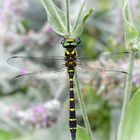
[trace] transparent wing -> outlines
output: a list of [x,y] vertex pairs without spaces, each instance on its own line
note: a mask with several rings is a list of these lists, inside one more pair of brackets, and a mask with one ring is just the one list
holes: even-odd
[[[27,81],[31,81],[35,83],[38,83],[33,81],[41,81],[47,80],[54,79],[57,77],[65,77],[63,76],[68,74],[67,73],[65,66],[65,61],[63,57],[51,57],[53,58],[47,57],[29,57],[19,56],[15,56],[8,59],[8,64],[9,64],[19,69],[19,74],[11,81],[17,81],[21,79],[26,79],[25,82]],[[85,69],[86,71],[90,70],[90,72],[91,74],[91,67],[90,69],[87,67],[91,66],[87,63],[90,63],[88,57],[84,58],[80,57],[78,59],[77,66],[82,69]],[[94,71],[108,72],[112,72],[112,71],[116,72],[120,72],[123,73],[123,71],[112,70],[111,68],[109,69],[111,70],[103,68],[100,64],[100,68],[97,67],[97,62],[93,69],[92,67],[92,73]],[[50,75],[51,73],[51,77]],[[41,83],[43,82],[39,82]],[[36,80],[33,80],[34,79]]]
[[[21,83],[25,85],[26,84],[34,85],[37,87],[41,85],[43,88],[46,84],[48,82],[54,81],[54,86],[56,81],[58,81],[57,83],[59,84],[68,82],[68,77],[67,70],[65,66],[65,61],[63,57],[51,57],[53,58],[47,57],[22,57],[16,56],[8,59],[8,63],[13,66],[16,67],[20,68],[19,74],[11,81],[17,81],[14,83]],[[127,71],[127,64],[124,60],[116,62],[111,59],[109,59],[108,60],[109,56],[117,58],[115,57],[119,54],[115,53],[114,54],[106,55],[104,55],[108,57],[106,58],[108,59],[102,59],[105,61],[88,61],[91,59],[87,57],[79,57],[77,63],[77,67],[76,71],[78,74],[80,79],[79,81],[84,84],[88,84],[89,81],[94,87],[103,85],[116,84],[114,85],[120,84],[125,82],[126,75],[128,74]],[[120,56],[124,55],[125,57],[125,53],[119,53]],[[55,80],[55,79],[59,79],[60,80]]]
[[63,84],[65,80],[66,82],[68,78],[68,77],[67,73],[66,68],[61,68],[63,69],[55,71],[53,70],[47,70],[47,69],[44,71],[31,72],[31,73],[18,74],[14,77],[11,79],[10,84],[14,86],[21,86],[19,87],[30,86],[36,88],[42,88],[46,87],[49,83],[53,83],[54,86],[57,86],[57,84]]
[[[108,52],[104,52],[106,53],[102,53],[98,58],[98,62],[99,60],[101,64],[102,62],[103,65],[107,63],[116,62],[117,63],[123,61],[125,61],[125,63],[129,61],[127,61],[129,54],[129,52],[110,52],[112,53]],[[85,62],[85,60],[92,60],[92,58],[91,57],[83,56],[85,57],[81,57],[80,56],[79,61],[81,61]]]
[[[133,74],[131,75],[127,72],[128,68],[128,60],[129,52],[116,52],[112,53],[106,53],[100,56],[99,61],[88,61],[84,67],[82,63],[85,63],[84,59],[81,59],[78,64],[84,73],[81,74],[83,75],[78,77],[80,77],[79,81],[85,82],[86,81],[94,87],[96,88],[103,87],[107,87],[105,88],[112,87],[112,91],[115,87],[121,87],[126,80],[126,76],[128,75],[132,76],[132,81],[134,85],[138,87],[139,84],[140,86],[140,70],[139,72],[140,66],[140,60],[138,59],[135,60],[134,65]],[[139,56],[135,57],[138,58],[138,57]],[[79,71],[78,73],[80,73]]]
[[[34,57],[18,56],[14,56],[12,57],[11,57],[7,60],[8,64],[9,64],[14,67],[19,69],[21,73],[31,72],[42,71],[42,69],[47,67],[48,68],[56,70],[63,68],[65,65],[65,58],[61,56],[44,57]],[[101,58],[102,59],[98,59],[102,65],[105,65],[105,61],[107,63],[111,63],[111,60],[121,58],[127,55],[124,55],[129,53],[127,52],[117,52],[115,53],[107,53],[102,55]],[[80,57],[82,56],[78,57],[77,62],[78,65],[85,65],[92,60],[92,58],[84,56],[85,57]],[[94,66],[97,67],[97,64]],[[100,65],[100,67],[104,67],[102,66]]]
[[14,56],[9,58],[8,57],[7,63],[15,68],[19,69],[20,71],[21,69],[21,73],[23,70],[23,74],[25,72],[33,72],[43,70],[41,69],[46,67],[56,70],[54,69],[58,69],[58,64],[60,69],[61,68],[64,66],[64,58],[60,56],[56,57],[34,57],[18,56]]
[[77,71],[76,71],[79,78],[79,81],[84,84],[88,83],[92,85],[96,88],[97,88],[103,85],[105,86],[112,85],[110,84],[115,85],[120,85],[125,82],[126,76],[128,75],[127,72],[119,70],[107,69],[100,68],[94,67],[90,67],[84,68],[80,67],[78,68],[77,66]]
[[[118,58],[118,54],[124,57],[125,55],[125,53],[118,53],[110,54],[106,53],[102,55],[101,54],[100,58],[97,59],[99,60],[94,61],[88,58],[89,60],[90,61],[85,61],[84,58],[80,58],[78,62],[77,61],[77,66],[81,68],[81,69],[85,69],[87,71],[93,72],[108,73],[116,73],[120,74],[119,73],[124,75],[128,74],[127,69],[126,67],[128,63],[127,63],[125,59],[118,59],[120,60],[116,59],[119,61],[115,61],[116,57],[116,54]],[[114,57],[109,57],[112,56]],[[86,58],[87,60],[87,57]]]
[[18,56],[15,56],[11,57],[7,60],[8,64],[9,64],[18,70],[17,75],[12,78],[10,83],[13,85],[17,85],[24,86],[29,85],[35,87],[43,87],[48,83],[46,82],[50,81],[54,79],[57,79],[61,77],[62,78],[65,74],[65,79],[66,77],[65,72],[66,74],[66,70],[64,66],[64,58],[60,56],[56,57],[34,57]]

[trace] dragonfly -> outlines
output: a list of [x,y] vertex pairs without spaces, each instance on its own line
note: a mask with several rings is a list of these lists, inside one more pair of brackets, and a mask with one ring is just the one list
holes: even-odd
[[[97,72],[115,72],[127,75],[127,73],[126,71],[111,69],[106,69],[99,67],[92,67],[94,68],[90,70],[89,68],[80,64],[80,60],[82,63],[86,57],[78,57],[77,50],[76,50],[79,45],[81,42],[80,38],[76,38],[76,39],[69,37],[65,37],[67,38],[62,39],[61,43],[63,48],[65,48],[65,52],[64,57],[51,57],[53,58],[47,57],[35,57],[13,56],[8,59],[8,63],[13,66],[19,67],[23,70],[21,74],[17,75],[14,79],[18,79],[24,77],[33,76],[34,78],[34,75],[39,75],[43,74],[43,70],[37,70],[33,72],[28,72],[28,70],[36,69],[37,68],[30,67],[30,62],[36,60],[38,60],[34,62],[45,64],[44,65],[48,64],[47,63],[47,61],[52,64],[54,60],[60,61],[61,65],[58,66],[60,67],[55,67],[63,72],[52,72],[52,74],[48,75],[47,71],[46,73],[46,77],[56,77],[58,73],[58,75],[63,76],[67,75],[68,79],[69,91],[69,126],[71,137],[72,140],[76,140],[77,124],[76,111],[75,107],[75,103],[74,80],[75,74],[79,72],[76,71],[79,69],[84,71],[84,76],[88,76],[87,72],[90,71],[90,73],[94,72],[94,70]],[[26,67],[25,65],[26,62]],[[25,72],[24,70],[25,68]]]

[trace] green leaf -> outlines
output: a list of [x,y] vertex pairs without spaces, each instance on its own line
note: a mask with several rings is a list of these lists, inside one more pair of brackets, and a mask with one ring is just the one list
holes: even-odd
[[92,7],[90,10],[89,8],[89,11],[83,15],[83,17],[79,20],[78,24],[79,23],[73,30],[71,35],[73,38],[77,38],[78,37],[82,34],[85,23],[89,17],[93,14],[94,10]]
[[53,30],[57,33],[64,36],[65,34],[66,36],[66,27],[65,27],[66,25],[65,16],[64,12],[60,9],[50,0],[41,0],[42,3],[46,10],[48,17],[48,21]]
[[11,138],[11,134],[7,133],[3,131],[0,131],[0,140],[10,140]]
[[129,14],[129,10],[127,6],[126,6],[124,10],[125,10],[125,21],[127,30],[127,34],[128,42],[129,44],[134,42],[137,38],[138,36],[138,32]]
[[127,0],[122,0],[122,4],[124,17],[124,23],[126,32],[125,36],[126,36],[127,47],[129,48],[126,49],[131,49],[130,47],[134,47],[134,49],[137,49],[136,46],[132,46],[135,45],[138,43],[139,38],[139,34],[133,22],[131,13],[129,5],[129,1]]
[[123,135],[121,140],[139,140],[140,138],[140,89],[138,89],[136,93],[134,95],[131,101],[128,106],[126,114],[126,117],[124,122],[124,126]]
[[78,126],[77,129],[77,133],[76,140],[91,140],[89,136],[88,132],[84,127]]
[[76,18],[75,23],[72,30],[76,30],[75,29],[77,26],[79,24],[82,13],[83,10],[85,5],[85,0],[83,0],[81,3],[81,5],[79,9],[79,11]]
[[133,49],[135,50],[139,50],[140,52],[140,35],[135,42],[133,44]]

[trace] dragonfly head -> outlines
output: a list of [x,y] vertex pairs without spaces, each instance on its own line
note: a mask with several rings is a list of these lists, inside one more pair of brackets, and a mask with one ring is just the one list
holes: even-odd
[[74,39],[72,38],[65,38],[61,41],[61,45],[62,44],[64,48],[76,48],[79,43]]

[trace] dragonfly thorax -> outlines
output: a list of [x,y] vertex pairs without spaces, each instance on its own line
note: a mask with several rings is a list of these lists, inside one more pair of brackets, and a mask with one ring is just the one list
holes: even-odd
[[76,60],[77,57],[76,54],[76,50],[75,49],[71,49],[71,50],[66,49],[65,54],[65,58],[66,64],[65,62],[67,68],[68,67],[75,67],[76,65],[77,58]]

